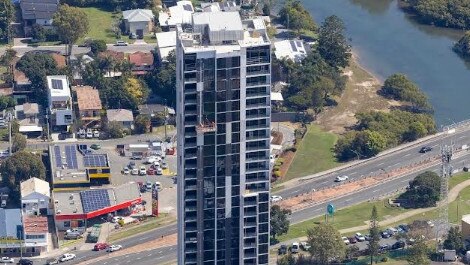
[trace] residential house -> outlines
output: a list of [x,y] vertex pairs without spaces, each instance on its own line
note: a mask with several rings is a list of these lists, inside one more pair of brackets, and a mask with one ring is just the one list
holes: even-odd
[[274,53],[276,57],[278,60],[285,59],[289,59],[297,63],[307,56],[307,51],[305,46],[302,40],[282,40],[284,41],[279,41],[274,43]]
[[132,72],[137,75],[143,75],[147,73],[148,71],[152,71],[154,68],[154,56],[151,52],[145,53],[146,52],[137,51],[137,52],[130,54],[129,55],[129,62],[133,64],[132,68]]
[[55,76],[47,76],[48,92],[48,101],[49,103],[48,110],[51,115],[50,122],[53,128],[68,131],[69,126],[73,124],[73,116],[72,99],[71,95],[69,82],[67,76],[63,75],[59,75]]
[[[112,60],[116,62],[120,62],[127,59],[125,53],[121,52],[118,52],[110,50],[106,50],[106,51],[99,53],[98,56],[99,58],[103,59],[107,58]],[[111,68],[107,69],[102,69],[106,71],[104,75],[105,78],[114,77],[118,77],[122,76],[122,72],[118,71],[117,70],[116,72],[114,68]]]
[[160,119],[157,119],[157,115],[161,114],[162,116],[166,116],[167,118],[167,124],[174,124],[175,122],[175,113],[176,115],[175,109],[172,108],[164,105],[158,104],[145,104],[143,105],[139,105],[138,108],[139,110],[139,114],[144,115],[150,117],[152,127],[153,126],[158,126],[162,125]]
[[52,20],[53,16],[57,10],[59,4],[59,0],[21,0],[20,5],[22,17],[24,24],[25,34],[29,35],[31,28],[35,23],[44,27],[48,27],[52,26]]
[[221,12],[239,11],[240,9],[239,5],[238,7],[235,1],[224,1],[222,2],[202,3],[201,4],[201,8],[202,8],[204,12]]
[[166,10],[162,10],[159,14],[158,18],[159,24],[163,31],[170,31],[176,29],[176,25],[181,24],[192,24],[192,15],[195,11],[191,1],[183,0],[185,1],[178,1],[176,6],[171,6]]
[[82,77],[80,69],[84,70],[87,64],[93,62],[94,60],[93,58],[86,54],[82,55],[80,55],[78,59],[77,57],[72,55],[70,58],[70,61],[72,65],[77,65],[81,66],[76,68],[75,67],[72,69],[73,73],[73,80],[72,84],[75,85],[82,85],[83,81],[83,77]]
[[154,16],[152,10],[146,9],[136,9],[132,10],[123,11],[123,17],[125,28],[126,33],[131,34],[136,34],[139,38],[143,38],[143,36],[151,32],[153,28],[154,24]]
[[101,101],[99,95],[99,91],[89,86],[78,86],[72,88],[76,93],[77,98],[78,116],[81,121],[84,127],[95,127],[100,124],[101,118],[101,114],[102,106]]
[[29,96],[32,92],[31,87],[32,84],[28,77],[26,77],[25,73],[13,67],[13,96],[17,101],[18,103],[22,103],[27,101]]
[[176,41],[177,37],[176,35],[176,31],[170,31],[168,32],[162,32],[156,33],[157,49],[158,62],[160,63],[167,62],[167,58],[170,52],[175,50],[176,48]]
[[117,122],[121,124],[124,128],[132,130],[134,126],[133,123],[134,123],[134,119],[132,111],[125,109],[108,109],[107,112],[107,121],[110,122]]
[[49,241],[51,237],[49,233],[49,229],[48,218],[45,216],[24,216],[23,219],[24,241],[23,245],[26,250],[26,252],[33,253],[33,255],[38,255],[42,252],[47,252],[48,250]]
[[22,251],[20,250],[21,244],[21,240],[23,236],[23,230],[21,214],[21,209],[6,209],[0,208],[0,238],[5,239],[9,239],[8,241],[4,240],[0,241],[0,253],[8,253],[9,256],[19,256]]
[[51,196],[50,191],[50,187],[48,182],[35,177],[33,177],[20,183],[20,187],[22,208],[23,214],[28,216],[47,215]]
[[19,124],[19,132],[28,136],[33,137],[39,137],[43,130],[43,122],[39,118],[40,108],[37,103],[23,103],[25,104],[15,106],[15,116]]

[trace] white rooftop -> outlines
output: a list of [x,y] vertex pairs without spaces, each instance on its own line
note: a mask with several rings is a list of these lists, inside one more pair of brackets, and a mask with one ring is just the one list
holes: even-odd
[[464,222],[468,224],[470,224],[470,214],[466,214],[468,215],[463,215],[461,220],[463,221],[461,222]]
[[23,198],[35,192],[50,197],[50,189],[49,184],[48,182],[35,177],[29,179],[22,182],[21,182],[20,186],[21,192],[21,197]]
[[281,92],[271,92],[271,101],[282,101],[284,100],[282,95]]
[[308,55],[307,54],[303,41],[299,40],[282,40],[284,41],[279,41],[274,43],[275,52],[274,50],[274,52],[277,59],[284,59],[282,58],[290,59],[295,62],[299,62],[304,58]]
[[176,6],[170,7],[168,11],[161,11],[158,18],[160,26],[175,26],[178,24],[191,24],[191,16],[194,12],[194,8],[191,1],[179,1]]
[[71,96],[69,84],[67,77],[68,76],[62,75],[58,75],[54,76],[47,76],[47,82],[48,86],[49,94],[52,97],[69,97]]
[[132,9],[134,10],[129,10],[123,11],[123,19],[127,20],[129,22],[148,22],[153,20],[154,16],[152,11],[148,9]]
[[177,36],[176,31],[171,31],[169,32],[164,32],[156,33],[155,36],[156,34],[157,47],[159,48],[174,47],[172,48],[176,47],[176,42]]

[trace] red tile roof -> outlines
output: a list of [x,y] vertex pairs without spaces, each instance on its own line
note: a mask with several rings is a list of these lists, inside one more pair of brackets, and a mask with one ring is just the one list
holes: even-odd
[[146,53],[138,51],[132,54],[129,54],[129,61],[134,64],[134,65],[139,66],[153,65],[154,61],[154,57],[152,53]]
[[122,52],[118,52],[110,50],[107,50],[98,54],[98,57],[103,58],[109,57],[113,57],[118,60],[124,60],[125,58],[125,54]]
[[24,217],[23,223],[24,229],[26,234],[31,233],[47,233],[48,231],[48,222],[47,217],[40,216],[36,217],[30,216],[32,217]]
[[82,111],[83,110],[101,110],[102,108],[101,100],[100,99],[98,90],[93,88],[89,86],[78,86],[72,88],[76,91],[77,97],[78,109]]

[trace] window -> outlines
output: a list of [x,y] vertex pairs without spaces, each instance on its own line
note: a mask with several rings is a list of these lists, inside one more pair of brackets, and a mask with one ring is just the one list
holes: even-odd
[[45,235],[41,234],[43,235],[34,235],[26,234],[26,239],[44,239],[45,237]]

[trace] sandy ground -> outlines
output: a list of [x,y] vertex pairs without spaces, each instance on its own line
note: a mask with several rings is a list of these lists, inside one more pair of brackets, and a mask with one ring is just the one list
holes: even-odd
[[319,124],[325,131],[341,134],[345,132],[350,127],[356,123],[355,113],[364,112],[372,110],[385,111],[389,111],[391,106],[397,106],[401,104],[396,101],[386,99],[378,95],[377,92],[381,86],[381,82],[357,63],[357,55],[353,53],[351,65],[345,69],[343,75],[348,77],[348,81],[345,90],[342,95],[335,98],[338,103],[336,107],[327,108],[321,113],[319,114],[315,123]]

